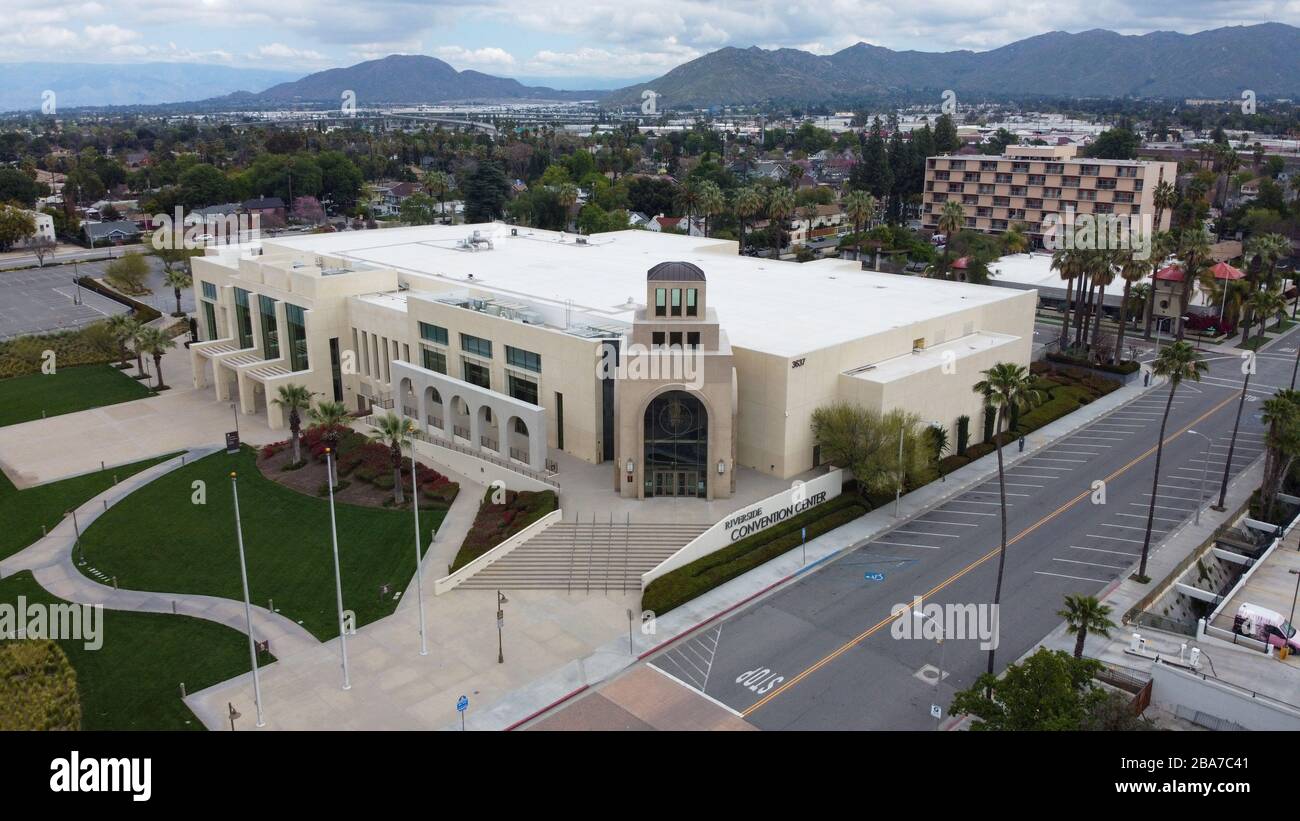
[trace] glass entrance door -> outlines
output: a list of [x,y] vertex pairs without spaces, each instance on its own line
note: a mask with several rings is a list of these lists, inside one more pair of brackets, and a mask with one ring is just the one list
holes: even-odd
[[653,496],[658,497],[695,497],[703,495],[700,489],[699,473],[695,471],[656,471],[653,475]]

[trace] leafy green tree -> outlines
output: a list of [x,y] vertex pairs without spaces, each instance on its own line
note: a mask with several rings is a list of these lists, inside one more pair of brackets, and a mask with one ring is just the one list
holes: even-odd
[[1000,678],[987,673],[981,675],[972,687],[955,694],[950,710],[953,715],[968,715],[978,719],[971,724],[972,731],[1065,731],[1083,729],[1093,713],[1107,698],[1106,693],[1091,682],[1102,666],[1097,660],[1072,658],[1069,654],[1041,647],[1022,663],[1010,665]]
[[36,225],[34,217],[25,210],[11,206],[0,204],[0,251],[6,251],[15,245],[33,236],[36,232]]
[[494,162],[486,161],[480,163],[464,184],[465,220],[469,223],[488,222],[501,218],[504,214],[510,187],[501,167]]
[[[859,495],[865,500],[873,493],[892,492],[909,477],[914,479],[926,476],[930,468],[932,448],[923,437],[918,416],[899,410],[883,414],[873,409],[842,401],[814,409],[811,421],[813,435],[825,461],[849,470],[857,481]],[[900,433],[903,440],[903,459],[899,460]]]
[[111,262],[106,269],[106,279],[116,288],[130,295],[136,295],[147,292],[145,284],[150,271],[149,266],[143,254],[135,253],[127,253]]
[[1117,127],[1105,131],[1098,135],[1085,151],[1085,156],[1102,159],[1111,159],[1132,160],[1137,158],[1137,151],[1141,144],[1140,137],[1127,128]]
[[0,202],[14,202],[24,206],[32,206],[37,198],[48,192],[48,188],[36,182],[34,178],[17,168],[9,167],[0,167]]
[[426,225],[433,224],[439,219],[438,203],[429,195],[415,192],[402,201],[399,213],[401,221],[409,225]]

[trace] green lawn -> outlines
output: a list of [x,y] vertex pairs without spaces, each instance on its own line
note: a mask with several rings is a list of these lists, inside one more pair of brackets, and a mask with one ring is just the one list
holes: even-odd
[[0,427],[49,416],[54,416],[143,398],[154,394],[146,385],[125,375],[112,365],[87,365],[75,367],[60,368],[52,374],[39,373],[0,380]]
[[[202,730],[204,726],[181,700],[179,686],[182,681],[190,694],[249,671],[248,642],[243,634],[219,624],[187,616],[103,610],[102,647],[90,651],[81,640],[58,641],[75,670],[82,709],[82,730]],[[29,604],[35,602],[49,604],[62,602],[39,585],[28,571],[0,580],[0,601],[16,606],[20,594]],[[253,704],[238,705],[246,717],[252,713]],[[259,661],[268,664],[272,659],[265,657]]]
[[112,487],[114,476],[120,481],[176,455],[172,454],[29,488],[18,490],[4,474],[0,471],[0,522],[4,523],[0,531],[0,559],[4,559],[33,543],[42,536],[42,526],[51,529],[59,522],[67,511],[80,505],[87,500]]
[[[204,594],[242,600],[229,473],[237,470],[251,599],[263,607],[270,599],[284,616],[299,622],[320,640],[338,635],[328,505],[325,499],[310,497],[263,478],[255,463],[255,452],[246,447],[238,456],[219,452],[172,472],[142,488],[101,516],[82,536],[87,565],[118,579],[120,587],[142,590]],[[337,505],[337,515],[344,607],[355,612],[358,626],[391,614],[397,605],[392,593],[404,590],[415,572],[413,521],[410,511]],[[441,522],[444,512],[421,510],[421,525],[427,549],[428,533]],[[193,482],[205,482],[206,504],[192,503]],[[380,587],[387,584],[390,592],[381,598]]]

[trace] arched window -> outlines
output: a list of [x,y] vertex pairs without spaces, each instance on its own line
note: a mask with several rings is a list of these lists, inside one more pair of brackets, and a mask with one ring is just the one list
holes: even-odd
[[708,466],[708,415],[703,403],[693,394],[681,390],[666,392],[654,398],[647,408],[644,418],[644,479],[646,496],[676,496],[703,497],[707,496]]

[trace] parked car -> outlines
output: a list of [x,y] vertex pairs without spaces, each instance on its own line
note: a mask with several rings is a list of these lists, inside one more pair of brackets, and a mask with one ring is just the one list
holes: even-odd
[[1292,653],[1300,652],[1300,639],[1295,628],[1277,612],[1249,603],[1243,603],[1239,608],[1234,618],[1233,630],[1237,633],[1266,643],[1275,647],[1287,646]]

